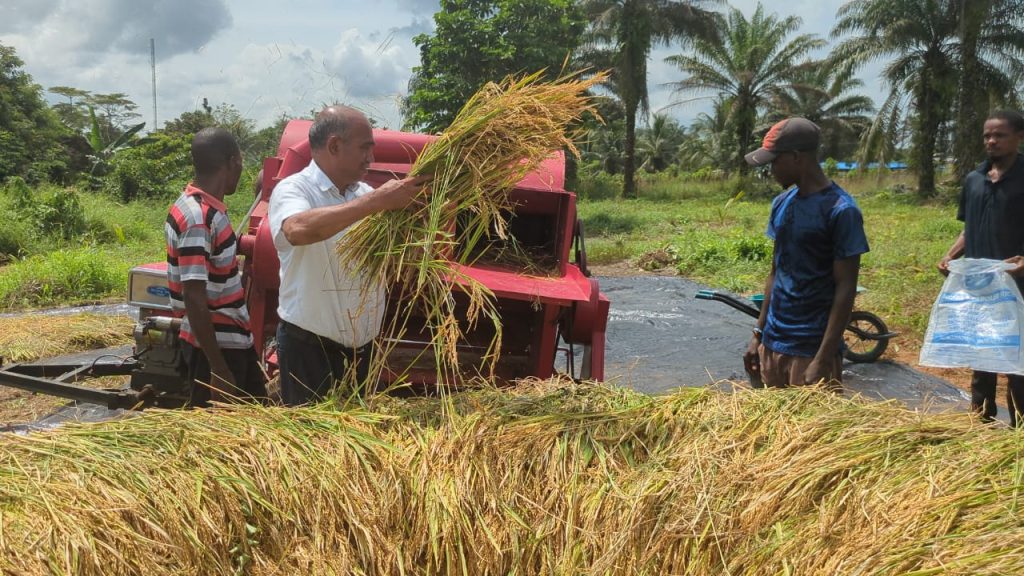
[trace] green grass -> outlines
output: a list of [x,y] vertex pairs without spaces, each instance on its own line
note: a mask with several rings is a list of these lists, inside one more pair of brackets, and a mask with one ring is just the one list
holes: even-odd
[[[128,273],[134,265],[165,260],[164,221],[173,198],[149,199],[124,203],[102,193],[78,192],[77,199],[84,221],[84,228],[70,239],[54,234],[52,228],[36,220],[35,212],[17,209],[17,192],[9,186],[0,188],[0,206],[10,217],[0,232],[0,252],[8,256],[0,261],[0,310],[4,311],[125,299]],[[256,169],[244,172],[237,193],[227,199],[229,213],[240,234],[239,224],[253,201],[252,182]],[[53,196],[56,187],[45,185],[30,192],[35,201]]]
[[[714,287],[746,294],[761,292],[770,266],[770,243],[764,235],[772,196],[748,185],[742,197],[735,199],[736,185],[674,182],[662,179],[641,184],[639,200],[580,200],[579,213],[585,224],[589,263],[608,264],[628,260],[644,266],[656,252],[675,272]],[[956,207],[947,201],[921,205],[905,187],[906,176],[900,174],[881,181],[871,178],[848,181],[838,180],[857,200],[863,212],[871,251],[863,257],[859,284],[867,288],[856,305],[882,315],[893,328],[919,340],[926,327],[931,306],[943,282],[934,267],[963,227],[955,218]]]
[[124,290],[125,277],[117,274],[117,267],[104,252],[91,248],[76,249],[62,249],[43,255],[33,256],[10,265],[0,275],[0,308],[5,309],[46,306],[61,303],[95,300]]

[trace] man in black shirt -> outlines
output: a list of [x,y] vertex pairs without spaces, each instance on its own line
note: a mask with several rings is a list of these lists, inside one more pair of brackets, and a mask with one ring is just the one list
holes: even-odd
[[[958,215],[958,219],[964,223],[964,229],[937,266],[943,275],[949,274],[948,261],[959,257],[997,259],[1012,262],[1017,266],[1009,273],[1015,276],[1018,285],[1024,293],[1024,157],[1017,152],[1024,138],[1024,117],[1016,111],[1004,110],[992,113],[985,123],[983,137],[988,159],[976,170],[967,175],[962,186]],[[987,372],[973,371],[971,383],[972,409],[981,414],[983,419],[990,420],[997,414],[995,399],[997,374]],[[1024,375],[1007,375],[1007,402],[1011,424],[1015,426],[1024,424],[1018,414],[1024,411]]]

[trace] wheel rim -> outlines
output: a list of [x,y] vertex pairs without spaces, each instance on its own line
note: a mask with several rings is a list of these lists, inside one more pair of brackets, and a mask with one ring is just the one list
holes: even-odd
[[[847,350],[846,355],[855,359],[872,360],[879,354],[880,348],[884,346],[885,341],[861,337],[849,330],[844,330],[843,337]],[[871,319],[855,315],[851,319],[849,325],[865,333],[872,335],[878,335],[882,333],[880,327],[874,322]]]

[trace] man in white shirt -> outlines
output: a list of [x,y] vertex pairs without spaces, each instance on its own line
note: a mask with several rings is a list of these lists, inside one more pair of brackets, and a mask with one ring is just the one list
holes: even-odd
[[365,115],[351,107],[336,105],[326,108],[317,115],[310,129],[311,163],[303,170],[281,181],[270,196],[269,217],[272,236],[281,264],[278,314],[281,320],[277,336],[282,401],[288,406],[300,405],[322,398],[347,371],[355,367],[359,383],[364,383],[367,375],[372,341],[379,333],[384,309],[384,289],[364,290],[363,274],[338,258],[335,247],[350,226],[367,216],[375,213],[406,208],[422,190],[425,178],[421,177],[392,180],[375,189],[361,181],[373,159],[374,138],[371,126]]

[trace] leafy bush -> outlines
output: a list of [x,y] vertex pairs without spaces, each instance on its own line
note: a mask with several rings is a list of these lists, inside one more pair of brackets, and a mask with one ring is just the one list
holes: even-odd
[[21,221],[13,219],[8,219],[4,226],[0,226],[0,263],[5,263],[26,253],[32,243],[32,232],[30,227]]
[[725,178],[725,173],[722,169],[709,166],[704,166],[692,172],[681,174],[684,180],[689,180],[705,182],[716,180],[721,180]]
[[11,207],[19,212],[29,208],[34,204],[34,195],[31,187],[20,177],[9,177],[1,190],[6,199],[11,203]]
[[94,242],[115,244],[120,245],[138,243],[163,245],[163,226],[170,200],[140,200],[127,203],[118,203],[105,194],[85,194],[82,199],[85,207],[86,223],[86,238]]
[[759,262],[768,260],[772,255],[773,246],[770,240],[764,236],[746,236],[735,239],[731,243],[731,251],[735,260],[740,261],[744,261]]
[[41,185],[34,190],[19,177],[10,178],[3,190],[13,212],[14,219],[48,236],[68,240],[81,235],[85,230],[84,212],[77,191],[72,188],[65,188],[53,185]]
[[121,264],[113,261],[98,250],[89,248],[59,250],[45,255],[34,256],[7,266],[0,272],[0,308],[7,309],[20,306],[42,306],[60,303],[90,301],[125,289],[125,278]]
[[118,224],[110,222],[103,217],[91,216],[86,218],[86,235],[92,240],[99,243],[120,244],[124,244],[127,240],[127,236],[125,228]]
[[731,195],[741,194],[750,199],[767,199],[772,198],[779,193],[780,189],[771,176],[755,173],[749,174],[738,174],[731,177],[724,184]]
[[578,174],[578,183],[576,191],[578,197],[595,200],[617,198],[621,193],[623,186],[622,175],[612,175],[602,171],[590,163],[581,167]]
[[838,163],[834,158],[830,157],[824,161],[823,166],[823,171],[829,178],[833,178],[839,174]]
[[65,188],[55,187],[43,195],[40,202],[35,209],[34,219],[44,230],[48,230],[51,234],[67,240],[78,236],[85,232],[85,221],[83,209],[77,191],[72,188]]
[[180,192],[191,175],[190,138],[183,136],[171,136],[163,134],[156,134],[147,142],[134,147],[121,150],[116,153],[111,161],[112,171],[104,179],[103,190],[125,201],[141,198],[168,198]]
[[727,289],[735,291],[745,291],[758,288],[763,283],[772,255],[772,243],[766,237],[745,232],[735,232],[725,235],[708,232],[692,237],[681,244],[677,244],[679,256],[676,262],[676,268],[680,274],[691,276],[715,275],[718,279],[718,284]]
[[696,266],[707,267],[723,264],[731,260],[729,247],[725,243],[714,240],[703,241],[692,247],[691,251],[687,256],[683,258],[679,266],[681,271],[684,267],[688,269]]

